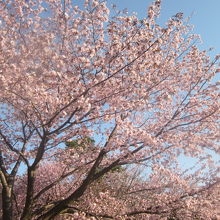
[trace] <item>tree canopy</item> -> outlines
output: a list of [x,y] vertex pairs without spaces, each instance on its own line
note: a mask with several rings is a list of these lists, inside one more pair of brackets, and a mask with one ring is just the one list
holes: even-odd
[[[6,0],[0,2],[0,181],[2,209],[2,220],[100,219],[176,219],[207,219],[211,220],[219,218],[220,196],[219,164],[215,158],[219,156],[219,106],[219,84],[215,78],[219,70],[219,55],[212,59],[207,55],[207,51],[201,51],[195,43],[201,40],[198,35],[192,34],[192,27],[185,21],[182,13],[178,13],[167,21],[165,26],[157,25],[157,18],[160,14],[160,0],[156,0],[148,8],[145,18],[140,20],[135,14],[130,15],[115,8],[109,9],[105,1],[85,0],[83,9],[73,5],[71,1],[41,0]],[[192,159],[195,163],[186,167],[180,165],[180,158],[184,156]]]

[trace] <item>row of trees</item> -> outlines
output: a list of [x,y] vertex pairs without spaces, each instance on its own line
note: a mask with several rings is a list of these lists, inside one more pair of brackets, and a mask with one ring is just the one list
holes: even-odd
[[[167,21],[166,26],[162,27],[155,22],[160,12],[160,0],[155,1],[148,9],[146,18],[141,20],[134,15],[129,15],[114,8],[111,13],[105,2],[94,0],[85,0],[84,8],[80,9],[69,1],[41,0],[24,0],[0,1],[0,168],[0,180],[2,211],[2,220],[99,219],[215,219],[220,218],[219,207],[220,180],[218,176],[219,168],[215,158],[219,153],[219,83],[214,79],[218,71],[218,55],[212,60],[206,55],[206,51],[200,51],[195,44],[199,37],[190,33],[191,28],[184,20],[180,12]],[[183,155],[193,159],[195,164],[184,169],[179,163]]]

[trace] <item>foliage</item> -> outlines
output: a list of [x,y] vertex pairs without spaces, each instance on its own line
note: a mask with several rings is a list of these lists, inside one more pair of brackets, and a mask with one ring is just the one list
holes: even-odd
[[88,137],[84,137],[84,138],[68,141],[66,142],[66,146],[69,148],[78,148],[80,147],[85,148],[91,146],[89,145],[94,145],[94,141],[95,142],[92,138]]

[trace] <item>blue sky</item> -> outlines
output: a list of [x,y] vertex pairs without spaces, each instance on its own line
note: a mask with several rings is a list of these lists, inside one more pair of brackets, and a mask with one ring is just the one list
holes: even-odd
[[[171,17],[177,13],[180,12],[184,13],[184,17],[191,17],[190,22],[194,27],[194,33],[198,34],[202,37],[203,44],[198,46],[202,49],[206,49],[213,48],[209,55],[213,57],[218,54],[220,54],[220,0],[162,0],[161,15],[159,20],[163,25]],[[154,0],[107,0],[108,4],[115,4],[120,10],[127,8],[129,13],[136,12],[138,17],[142,18],[146,17],[147,8]],[[188,168],[192,166],[196,161],[183,156],[180,159],[180,163],[182,167]],[[213,155],[214,159],[216,160],[220,159],[217,156]],[[214,78],[218,81],[219,77]]]
[[[187,17],[191,16],[190,22],[194,27],[194,33],[198,34],[202,37],[203,43],[199,48],[204,49],[214,48],[210,55],[214,56],[215,55],[220,54],[220,0],[161,0],[162,2],[161,14],[160,19],[160,23],[164,24],[168,19],[177,13],[180,12],[184,13],[184,16]],[[122,10],[127,8],[129,13],[136,12],[138,17],[141,18],[147,17],[146,16],[147,7],[154,1],[152,0],[107,0],[109,5],[114,4],[116,5],[118,9]],[[72,0],[73,4],[77,5],[81,7],[85,0]]]
[[[198,34],[202,37],[203,43],[201,46],[202,49],[207,49],[211,47],[215,47],[211,54],[220,54],[220,0],[162,0],[162,5],[160,22],[165,23],[167,20],[178,12],[183,12],[185,17],[192,16],[190,23],[194,25],[194,32]],[[142,18],[146,16],[146,9],[148,5],[153,1],[151,0],[107,0],[108,3],[117,5],[119,9],[127,8],[129,12],[137,12],[138,17]]]

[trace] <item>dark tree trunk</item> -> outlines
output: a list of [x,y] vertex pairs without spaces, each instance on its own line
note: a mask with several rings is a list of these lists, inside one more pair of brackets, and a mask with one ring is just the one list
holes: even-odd
[[3,214],[2,216],[2,220],[13,220],[13,215],[12,198],[12,189],[8,187],[8,188],[3,187],[2,192],[2,210]]
[[25,205],[21,218],[21,220],[31,220],[32,216],[32,212],[31,211],[33,200],[34,190],[35,174],[35,170],[33,170],[30,168],[28,168],[28,181],[27,185],[26,200]]

